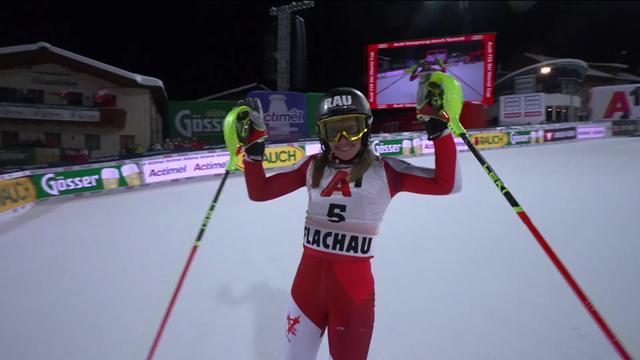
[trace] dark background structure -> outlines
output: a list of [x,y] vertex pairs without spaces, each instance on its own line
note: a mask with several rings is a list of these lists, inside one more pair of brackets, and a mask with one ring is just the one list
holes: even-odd
[[[0,18],[0,47],[33,43],[43,41],[72,52],[133,72],[162,79],[171,100],[195,99],[258,81],[275,89],[276,17],[269,15],[269,7],[291,3],[287,1],[257,2],[231,2],[161,3],[155,2],[105,3],[17,2],[4,3]],[[637,16],[640,12],[640,2],[592,1],[587,2],[505,1],[430,1],[338,2],[316,1],[314,7],[296,12],[305,21],[307,42],[306,82],[296,85],[300,91],[323,91],[334,86],[351,86],[364,89],[365,61],[365,46],[371,43],[473,33],[496,32],[497,70],[509,68],[511,60],[517,55],[526,52],[556,57],[569,57],[591,62],[622,63],[630,66],[629,72],[639,75],[640,71],[640,43],[637,39]]]

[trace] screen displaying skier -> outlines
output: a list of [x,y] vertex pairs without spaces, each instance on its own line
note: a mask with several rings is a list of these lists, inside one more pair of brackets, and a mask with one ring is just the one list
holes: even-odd
[[368,75],[368,99],[373,108],[402,108],[415,106],[415,98],[420,76],[427,76],[434,71],[442,71],[455,77],[462,85],[465,102],[476,102],[488,105],[493,103],[494,62],[495,56],[495,34],[491,33],[394,42],[368,45]]

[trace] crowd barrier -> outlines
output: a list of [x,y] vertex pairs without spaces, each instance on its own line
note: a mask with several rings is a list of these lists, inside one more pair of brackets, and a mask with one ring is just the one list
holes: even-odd
[[[0,218],[24,213],[36,202],[41,201],[134,189],[143,186],[204,176],[216,176],[224,173],[229,157],[228,151],[221,149],[183,153],[157,154],[138,158],[90,163],[74,166],[32,169],[24,171],[0,175]],[[520,146],[536,146],[564,141],[576,141],[596,139],[619,135],[630,135],[638,132],[638,122],[620,120],[618,121],[570,123],[469,130],[468,135],[478,149],[495,149]],[[431,155],[435,149],[424,132],[372,135],[371,143],[372,151],[381,156],[409,157]],[[296,165],[306,157],[322,151],[318,140],[287,144],[267,145],[264,164],[267,171],[285,170]],[[461,139],[455,138],[459,152],[468,150]]]

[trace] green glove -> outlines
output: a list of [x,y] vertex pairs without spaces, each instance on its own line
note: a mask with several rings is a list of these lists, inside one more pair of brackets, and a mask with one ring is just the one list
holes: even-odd
[[238,137],[238,115],[242,112],[247,112],[251,110],[248,106],[239,106],[233,108],[225,117],[223,125],[223,133],[227,150],[229,151],[230,158],[226,168],[227,171],[231,171],[236,170],[238,158],[238,156],[242,150],[242,146]]
[[244,152],[248,159],[255,161],[263,161],[265,150],[265,141],[267,137],[267,129],[264,120],[264,114],[260,100],[257,98],[248,98],[239,102],[239,105],[245,105],[249,107],[251,111],[241,111],[238,115],[239,126],[238,131],[240,143],[244,146]]
[[415,64],[413,65],[409,68],[404,70],[405,75],[406,74],[410,74],[414,72],[418,66],[419,65]]
[[267,137],[267,129],[264,120],[264,113],[262,108],[261,101],[257,98],[247,98],[244,100],[239,101],[238,105],[248,107],[249,111],[243,111],[239,112],[237,120],[238,122],[238,137],[241,144],[247,148],[248,147],[257,142],[264,142]]
[[425,114],[425,108],[430,108],[434,115],[448,121],[447,125],[451,132],[458,137],[466,132],[459,119],[464,99],[460,83],[456,80],[452,76],[436,70],[427,77],[421,78],[418,90],[416,106],[418,114],[418,119],[424,120],[428,119],[429,114]]

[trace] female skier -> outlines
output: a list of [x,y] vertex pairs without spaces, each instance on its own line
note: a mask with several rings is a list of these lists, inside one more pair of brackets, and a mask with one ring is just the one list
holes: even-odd
[[303,253],[291,290],[292,300],[286,317],[287,323],[284,329],[285,360],[310,360],[316,358],[323,334],[327,329],[330,354],[334,360],[358,360],[367,358],[374,322],[374,282],[369,261],[373,256],[378,229],[390,200],[401,191],[430,195],[447,195],[459,190],[460,181],[455,144],[445,121],[432,117],[425,122],[428,138],[435,143],[435,169],[418,167],[398,159],[377,157],[369,147],[372,115],[368,101],[359,91],[351,88],[336,88],[328,92],[321,98],[317,113],[317,127],[323,153],[311,156],[292,171],[266,176],[262,164],[265,146],[266,130],[262,116],[262,108],[258,99],[247,99],[245,104],[252,109],[243,113],[250,126],[249,134],[241,141],[245,146],[244,172],[249,198],[255,201],[272,200],[305,186],[309,194],[309,200],[303,235]]

